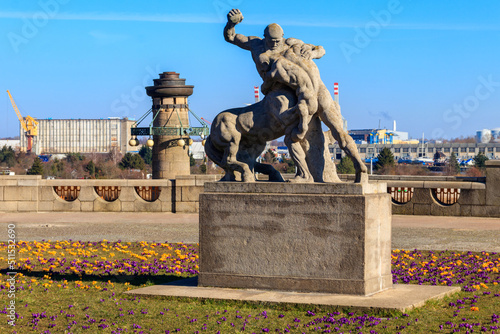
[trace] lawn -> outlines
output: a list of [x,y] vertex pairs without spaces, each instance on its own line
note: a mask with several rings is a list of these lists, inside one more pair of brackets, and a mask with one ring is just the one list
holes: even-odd
[[[16,265],[9,270],[7,243],[0,243],[0,281],[1,307],[0,333],[239,333],[456,333],[500,333],[500,254],[446,251],[442,252],[398,250],[392,251],[392,270],[394,284],[422,284],[460,286],[463,291],[443,300],[428,302],[424,307],[404,313],[376,310],[365,311],[328,307],[319,307],[188,299],[168,297],[137,297],[124,294],[127,290],[198,275],[198,244],[142,242],[88,242],[67,240],[63,241],[17,242]],[[18,272],[13,281],[7,272]],[[11,309],[15,320],[10,319]]]

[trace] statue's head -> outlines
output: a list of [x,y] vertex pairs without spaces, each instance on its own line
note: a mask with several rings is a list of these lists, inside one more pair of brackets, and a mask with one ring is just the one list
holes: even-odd
[[271,50],[277,49],[282,43],[284,38],[283,39],[284,34],[283,30],[278,24],[274,23],[272,23],[267,26],[264,31],[264,35],[265,39],[266,47]]

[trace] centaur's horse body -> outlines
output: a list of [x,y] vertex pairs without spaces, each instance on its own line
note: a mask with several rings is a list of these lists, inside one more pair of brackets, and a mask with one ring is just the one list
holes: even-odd
[[[282,114],[297,103],[295,92],[286,88],[282,88],[270,92],[262,101],[246,107],[229,109],[218,114],[212,124],[210,136],[206,139],[205,152],[209,158],[224,169],[226,173],[222,180],[235,181],[235,171],[241,173],[241,180],[245,182],[255,182],[254,171],[269,175],[269,181],[283,181],[281,174],[270,165],[260,163],[256,161],[265,148],[266,142],[284,136],[286,127],[282,119],[291,116]],[[334,166],[329,157],[329,153],[321,127],[321,123],[318,117],[311,119],[307,136],[301,141],[298,155],[296,150],[288,150],[297,168],[297,175],[306,172],[310,172],[316,182],[339,182]]]

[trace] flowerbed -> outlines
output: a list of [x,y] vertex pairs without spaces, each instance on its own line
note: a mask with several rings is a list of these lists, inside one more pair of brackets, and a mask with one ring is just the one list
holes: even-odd
[[[441,252],[394,250],[392,254],[393,279],[395,284],[459,285],[463,291],[442,301],[429,302],[423,307],[404,314],[377,311],[365,312],[333,308],[258,304],[163,297],[136,297],[123,294],[125,291],[142,286],[163,283],[198,274],[198,245],[142,242],[128,243],[103,241],[99,242],[68,241],[21,242],[17,243],[17,261],[15,283],[8,280],[7,243],[0,243],[0,292],[2,296],[0,333],[202,333],[233,333],[237,332],[260,333],[431,333],[476,332],[499,333],[500,293],[500,255],[495,253]],[[15,326],[9,325],[9,295],[15,292]]]

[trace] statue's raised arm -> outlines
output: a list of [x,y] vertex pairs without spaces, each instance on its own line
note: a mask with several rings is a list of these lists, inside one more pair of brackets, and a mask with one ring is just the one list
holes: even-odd
[[224,37],[226,41],[230,43],[238,46],[243,49],[247,50],[251,50],[251,41],[256,39],[261,40],[261,38],[254,36],[245,36],[241,34],[237,34],[235,31],[235,26],[243,20],[243,16],[239,9],[232,9],[227,15],[228,21],[224,29]]

